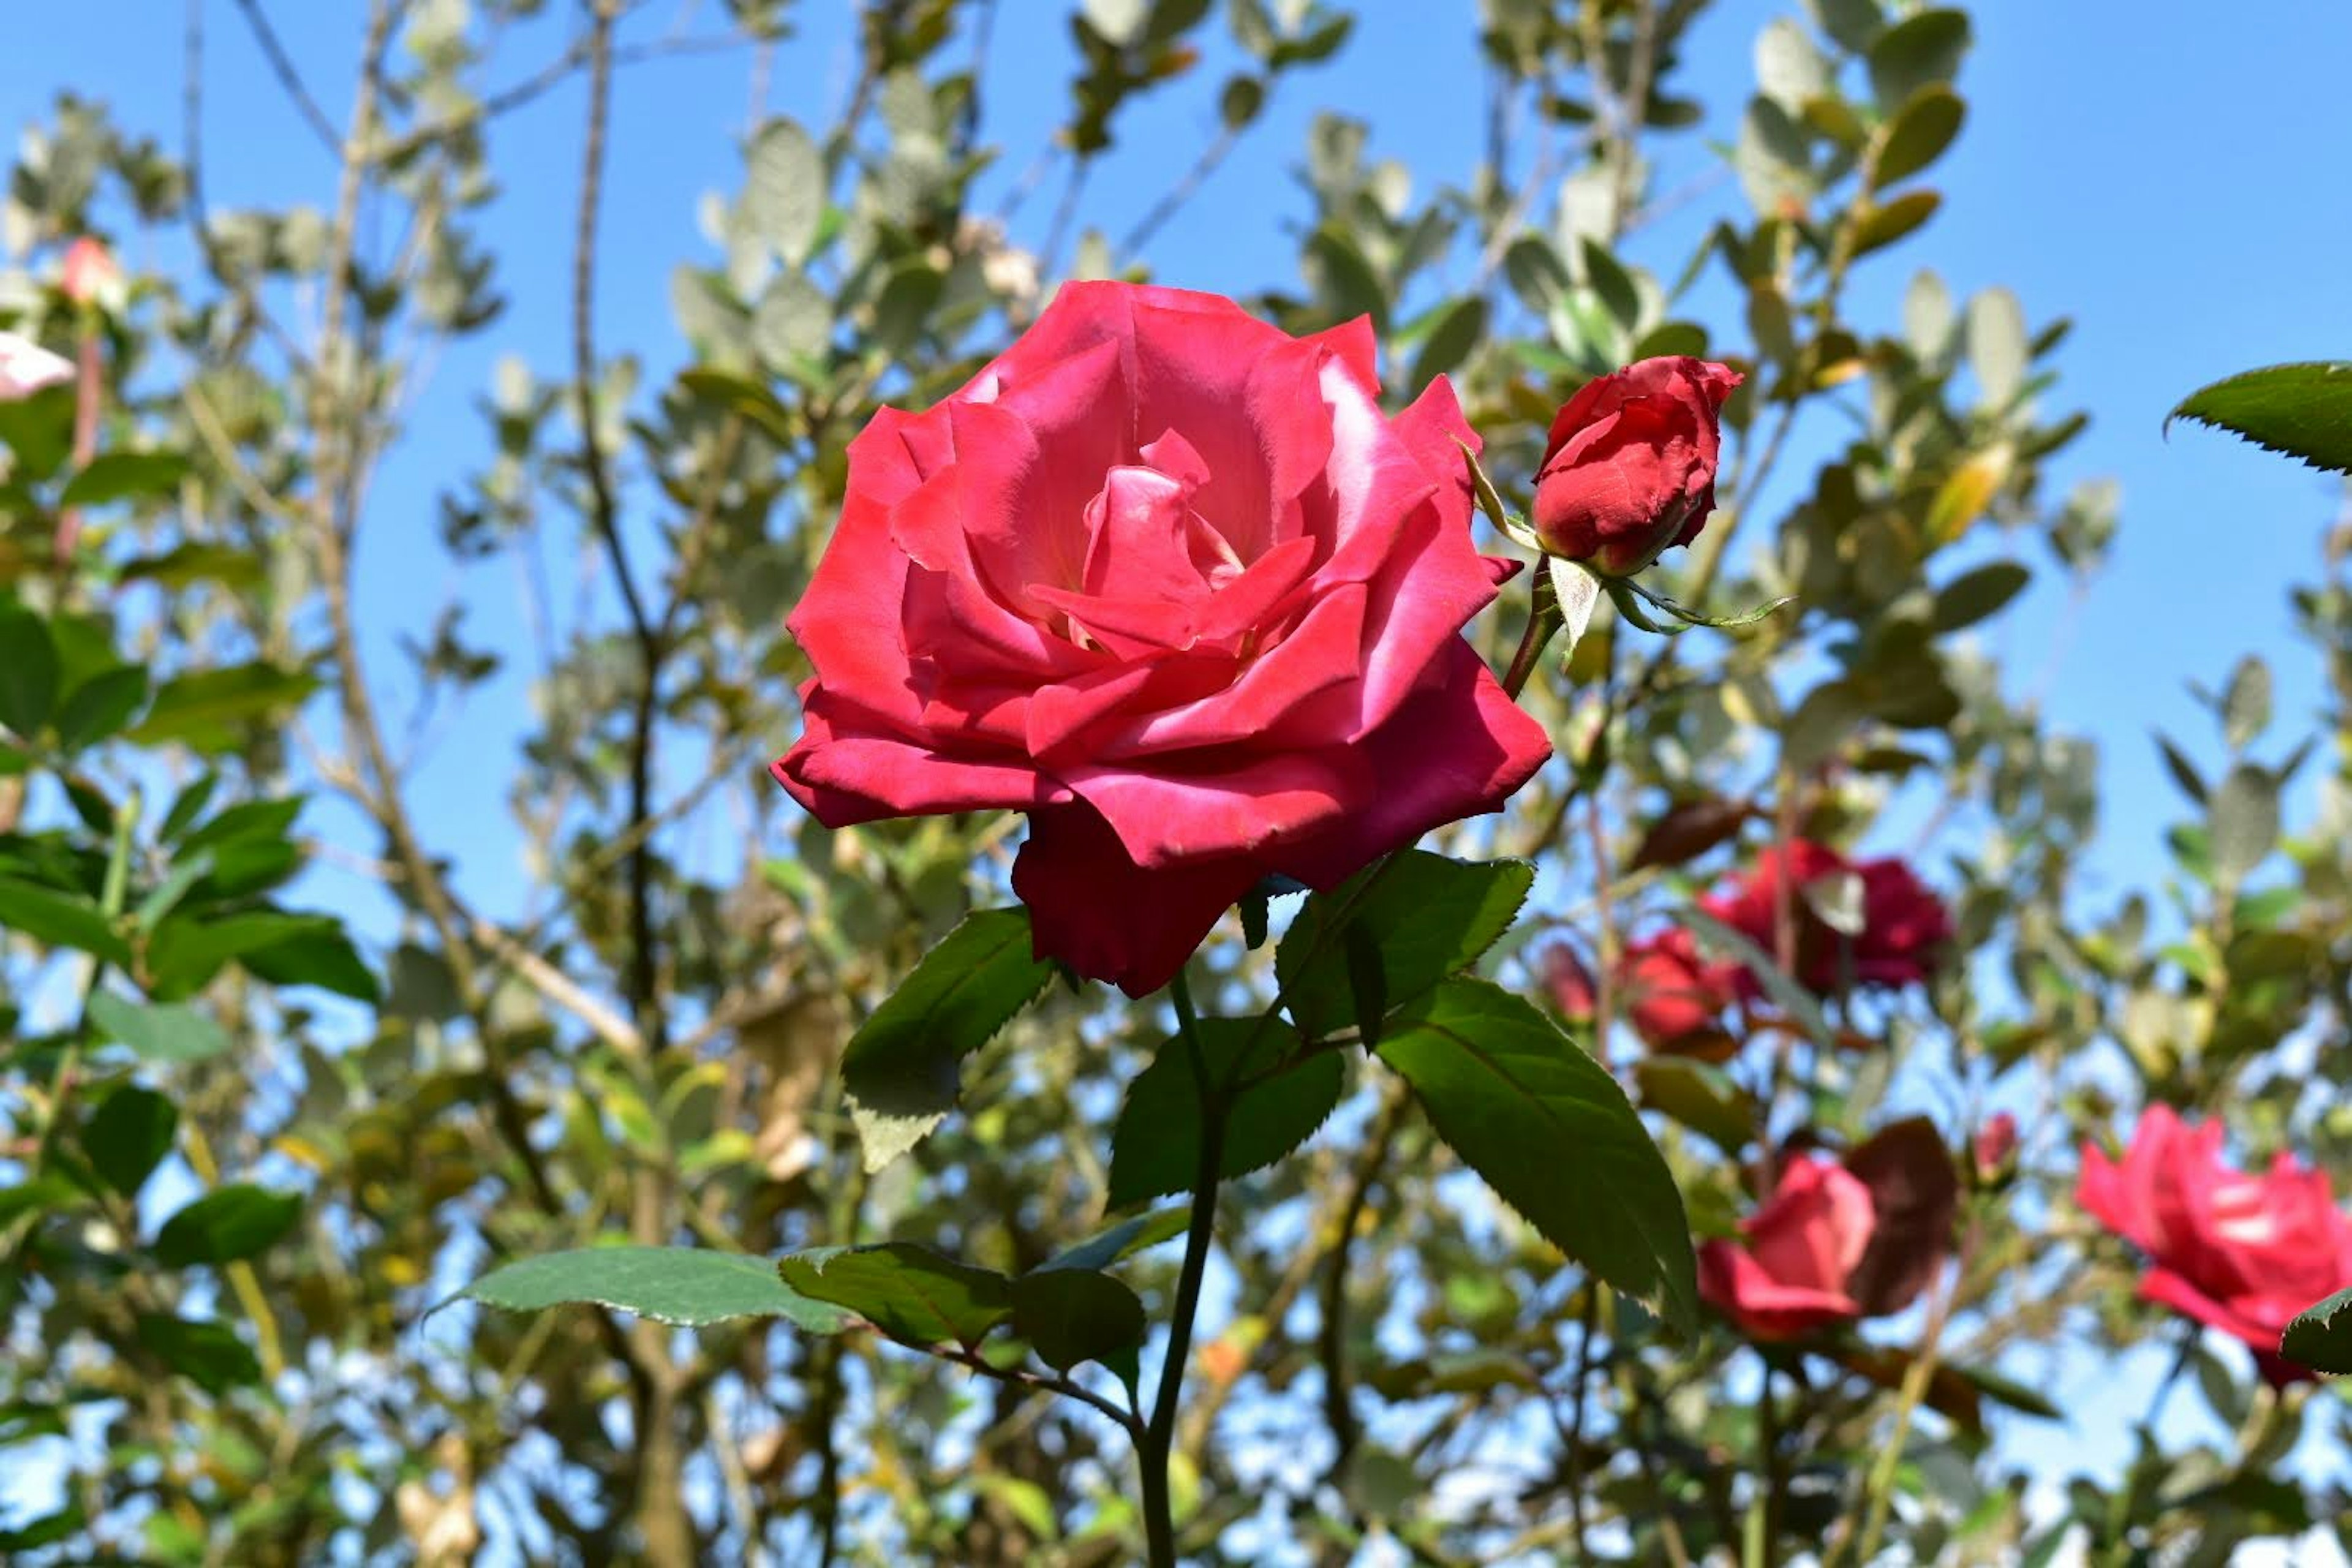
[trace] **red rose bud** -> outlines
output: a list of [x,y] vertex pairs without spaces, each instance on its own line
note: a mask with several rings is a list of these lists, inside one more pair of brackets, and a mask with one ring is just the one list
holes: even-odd
[[2352,1223],[2336,1208],[2327,1177],[2282,1153],[2261,1176],[2241,1173],[2221,1159],[2224,1127],[2218,1121],[2187,1125],[2168,1107],[2147,1109],[2120,1163],[2093,1145],[2084,1147],[2075,1200],[2105,1227],[2135,1244],[2148,1260],[2138,1294],[2248,1343],[2265,1379],[2277,1387],[2315,1374],[2276,1353],[2289,1321],[2312,1302],[2340,1290],[2352,1277]]
[[1443,377],[1399,416],[1383,413],[1373,336],[1366,321],[1297,340],[1215,295],[1108,282],[1067,283],[1031,328],[963,388],[919,415],[883,409],[851,446],[845,511],[790,626],[812,662],[802,736],[772,771],[794,798],[831,827],[889,816],[1006,808],[1027,812],[1030,830],[1011,875],[1041,954],[1139,996],[1168,982],[1227,908],[1273,873],[1323,889],[1445,822],[1497,809],[1548,758],[1546,730],[1515,705],[1461,633],[1510,570],[1474,549],[1463,447],[1477,443]]
[[67,298],[79,306],[99,305],[112,310],[121,300],[123,276],[114,257],[103,243],[88,236],[76,239],[68,248],[63,263],[61,288]]
[[1714,505],[1721,408],[1743,376],[1721,364],[1684,355],[1647,359],[1586,384],[1562,407],[1553,424],[1535,487],[1531,525],[1548,552],[1577,563],[1604,576],[1629,576],[1651,563],[1664,549],[1696,540]]
[[1875,1224],[1872,1192],[1864,1182],[1825,1155],[1803,1152],[1786,1159],[1772,1195],[1741,1226],[1741,1240],[1710,1239],[1697,1254],[1699,1293],[1753,1339],[1787,1341],[1862,1317],[1864,1308],[1849,1291],[1849,1282],[1869,1247]]
[[1541,976],[1557,1010],[1564,1016],[1576,1021],[1592,1017],[1597,1005],[1597,987],[1591,971],[1572,946],[1564,941],[1550,945],[1542,955]]
[[[1811,991],[1828,995],[1844,987],[1893,988],[1925,981],[1933,973],[1953,933],[1944,905],[1905,864],[1891,858],[1856,862],[1824,845],[1799,839],[1761,852],[1752,868],[1728,890],[1700,900],[1701,909],[1740,931],[1768,954],[1779,951],[1778,924],[1785,881],[1795,924],[1794,977]],[[1811,893],[1827,900],[1836,892],[1835,880],[1853,877],[1859,897],[1855,930],[1840,931],[1823,916]],[[1761,983],[1742,969],[1736,981],[1745,1000],[1762,996]]]
[[1729,1055],[1736,1044],[1722,1026],[1721,1016],[1735,999],[1732,967],[1702,960],[1690,931],[1677,927],[1632,943],[1619,961],[1617,981],[1628,1020],[1645,1044],[1654,1050],[1719,1059]]
[[1976,1133],[1971,1144],[1974,1166],[1979,1184],[1991,1185],[2008,1175],[2019,1142],[2017,1120],[2011,1112],[2000,1111],[1988,1119]]

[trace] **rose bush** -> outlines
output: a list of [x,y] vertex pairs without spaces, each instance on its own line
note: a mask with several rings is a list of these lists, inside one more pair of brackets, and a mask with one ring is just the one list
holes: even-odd
[[1638,573],[1667,547],[1688,544],[1699,535],[1714,506],[1722,405],[1744,378],[1727,366],[1686,356],[1648,358],[1587,384],[1561,408],[1552,424],[1535,486],[1531,524],[1548,552],[1614,577]]
[[2150,1265],[2139,1282],[2140,1295],[2248,1343],[2265,1379],[2281,1385],[2312,1374],[2278,1355],[2281,1335],[2294,1314],[2352,1280],[2352,1224],[2336,1206],[2327,1177],[2282,1152],[2263,1175],[2241,1173],[2221,1157],[2225,1129],[2219,1121],[2188,1123],[2160,1103],[2146,1110],[2120,1161],[2093,1143],[2084,1145],[2075,1197],[2084,1210],[2144,1252]]
[[880,412],[852,446],[849,489],[837,531],[790,625],[815,670],[804,687],[805,732],[772,771],[797,799],[832,827],[885,816],[1011,807],[1030,815],[1013,886],[1030,909],[1037,950],[1139,996],[1169,981],[1225,908],[1271,872],[1324,888],[1440,824],[1497,807],[1549,754],[1544,731],[1518,710],[1458,633],[1512,569],[1472,548],[1469,481],[1458,443],[1477,444],[1443,377],[1394,418],[1381,412],[1372,334],[1363,321],[1297,340],[1217,296],[1114,283],[1075,283],[1006,353],[928,413]]

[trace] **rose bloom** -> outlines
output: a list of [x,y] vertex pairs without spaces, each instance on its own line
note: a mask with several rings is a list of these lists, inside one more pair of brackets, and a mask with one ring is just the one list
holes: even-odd
[[2277,1354],[2282,1334],[2294,1315],[2352,1281],[2352,1223],[2336,1208],[2327,1178],[2282,1152],[2261,1176],[2235,1171],[2222,1158],[2223,1126],[2218,1121],[2188,1126],[2168,1107],[2157,1104],[2145,1110],[2121,1162],[2112,1161],[2094,1144],[2084,1146],[2076,1201],[2106,1227],[2137,1246],[2149,1261],[2139,1285],[2139,1294],[2247,1342],[2265,1379],[2280,1386],[2313,1373]]
[[[1893,988],[1927,979],[1953,933],[1943,904],[1902,861],[1891,858],[1854,861],[1824,845],[1796,839],[1786,847],[1769,847],[1731,889],[1701,900],[1700,907],[1748,937],[1768,954],[1778,952],[1777,921],[1784,879],[1794,879],[1790,900],[1795,924],[1794,977],[1810,990],[1826,994],[1848,986]],[[1806,886],[1850,873],[1860,878],[1862,930],[1851,938],[1834,930],[1814,910],[1803,894]],[[1761,994],[1761,984],[1743,969],[1738,974],[1742,994],[1750,999]]]
[[1736,1044],[1721,1026],[1720,1016],[1736,998],[1734,966],[1703,961],[1690,931],[1676,927],[1631,943],[1620,958],[1616,973],[1629,1023],[1652,1049],[1719,1058],[1729,1055]]
[[1741,1226],[1741,1240],[1709,1239],[1697,1251],[1699,1293],[1752,1338],[1769,1342],[1793,1339],[1863,1316],[1863,1305],[1848,1289],[1869,1246],[1875,1220],[1871,1188],[1828,1156],[1810,1152],[1794,1155],[1783,1162],[1774,1193]]
[[847,498],[837,531],[789,626],[812,661],[803,736],[772,770],[792,795],[831,827],[900,815],[1015,808],[1031,818],[1012,882],[1031,913],[1036,951],[1139,996],[1168,982],[1227,907],[1270,872],[1324,889],[1443,823],[1496,808],[1549,755],[1544,731],[1515,706],[1459,633],[1513,568],[1473,549],[1467,470],[1456,441],[1477,445],[1442,377],[1400,416],[1384,415],[1367,323],[1296,340],[1218,296],[1105,282],[1067,284],[1028,331],[963,388],[922,415],[883,409],[851,446]]
[[1685,355],[1646,359],[1586,384],[1559,411],[1535,484],[1531,523],[1548,552],[1579,563],[1604,575],[1622,576],[1639,572],[1670,546],[1687,544],[1697,537],[1714,506],[1721,409],[1743,376],[1725,366]]
[[75,374],[72,363],[17,333],[0,331],[0,402],[24,399],[48,386],[72,379]]

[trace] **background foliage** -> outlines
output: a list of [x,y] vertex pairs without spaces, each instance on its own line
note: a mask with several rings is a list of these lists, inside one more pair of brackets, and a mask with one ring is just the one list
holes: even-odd
[[[614,1239],[767,1258],[793,1248],[919,1239],[969,1264],[1022,1276],[1168,1190],[1105,1154],[1163,1032],[1150,1012],[1052,984],[963,1068],[961,1107],[907,1156],[869,1172],[835,1069],[843,1042],[973,909],[1003,905],[1009,817],[882,824],[828,835],[793,813],[759,773],[792,731],[803,673],[781,618],[809,574],[845,483],[843,447],[881,402],[919,405],[958,385],[1066,277],[1143,273],[1170,225],[1283,222],[1298,257],[1247,302],[1299,331],[1368,315],[1400,395],[1444,373],[1488,443],[1488,468],[1523,487],[1552,410],[1586,378],[1636,356],[1683,352],[1750,372],[1732,408],[1722,513],[1665,585],[1685,602],[1797,604],[1738,638],[1634,635],[1603,612],[1566,671],[1549,661],[1528,696],[1563,757],[1503,818],[1442,846],[1535,866],[1530,917],[1483,961],[1505,988],[1552,1006],[1549,952],[1564,941],[1602,978],[1579,1034],[1648,1108],[1703,1236],[1727,1234],[1769,1151],[1796,1131],[1841,1148],[1928,1117],[1958,1152],[1997,1109],[2023,1129],[2014,1169],[1970,1170],[1955,1264],[1907,1314],[1769,1363],[1718,1321],[1678,1339],[1571,1268],[1467,1178],[1425,1122],[1369,1072],[1305,1147],[1240,1180],[1178,1436],[1187,1549],[1202,1561],[2048,1560],[2070,1532],[2097,1561],[2223,1561],[2237,1541],[2352,1521],[2339,1468],[2290,1461],[2305,1434],[2340,1440],[2333,1393],[2254,1379],[2244,1354],[2184,1337],[2120,1485],[2025,1476],[1996,1439],[2013,1422],[2066,1415],[2034,1392],[2050,1357],[2179,1327],[2134,1301],[2126,1252],[2070,1202],[2075,1148],[2141,1102],[2223,1111],[2249,1161],[2289,1147],[2342,1172],[2351,592],[2332,535],[2293,610],[2327,692],[2325,711],[2280,720],[2258,661],[2212,672],[2212,728],[2166,740],[2179,792],[2164,876],[2123,892],[2084,885],[2094,755],[1986,653],[1986,633],[2032,576],[2087,579],[2116,526],[2112,494],[2052,491],[2043,470],[2081,428],[2057,374],[2066,301],[1958,297],[1921,265],[1933,253],[1938,158],[1967,121],[1960,10],[1820,0],[1775,15],[1755,42],[1738,137],[1696,153],[1730,172],[1682,188],[1702,107],[1684,95],[1696,0],[1489,1],[1443,24],[1477,30],[1492,79],[1486,161],[1455,177],[1372,159],[1362,122],[1326,114],[1297,150],[1297,194],[1280,214],[1221,208],[1213,178],[1276,99],[1345,70],[1349,19],[1289,0],[1094,0],[1049,24],[1023,3],[868,0],[855,74],[831,122],[747,130],[740,178],[678,242],[668,330],[689,368],[644,374],[646,343],[598,341],[610,103],[635,59],[683,46],[738,48],[749,72],[795,69],[788,3],[707,6],[686,36],[627,0],[373,0],[352,11],[357,71],[284,83],[335,175],[264,207],[207,202],[201,142],[139,142],[78,96],[28,132],[11,173],[0,321],[92,367],[79,385],[0,405],[1,1463],[59,1483],[9,1516],[0,1546],[27,1561],[1123,1561],[1134,1552],[1125,1443],[1100,1415],[882,1342],[736,1312],[773,1275],[738,1268],[669,1316],[425,1312],[491,1264]],[[1927,996],[1837,998],[1727,1063],[1646,1053],[1622,1025],[1613,962],[1765,846],[1800,836],[1909,853],[1955,910],[1963,953]],[[480,762],[473,808],[505,810],[525,847],[523,884],[492,900],[460,896],[457,836],[417,806],[415,763],[504,655],[462,600],[407,605],[393,645],[362,633],[353,561],[369,530],[510,568],[534,721]],[[390,517],[370,504],[437,359],[527,289],[575,300],[569,352],[502,363],[478,394],[495,456],[444,479],[437,518]],[[1127,236],[1084,226],[1085,192],[1150,99],[1213,105],[1219,127],[1187,175]],[[1068,28],[1084,64],[1050,145],[1000,145],[974,62]],[[560,185],[575,237],[567,277],[509,277],[478,216],[501,184]],[[186,236],[194,263],[76,301],[61,288],[65,247]],[[583,106],[562,163],[499,140],[502,119],[560,88]],[[277,57],[266,6],[190,10],[199,132],[204,50],[232,39]],[[1119,1266],[1156,1317],[1173,1284],[1164,1226]],[[1273,951],[1217,950],[1227,1000],[1273,994]],[[2208,1404],[2231,1436],[2201,1442],[2161,1419],[2166,1401]],[[1898,310],[1853,305],[1858,279],[1907,277]],[[1704,210],[1704,243],[1669,251],[1662,216]],[[1027,170],[992,211],[974,184],[992,162]]]

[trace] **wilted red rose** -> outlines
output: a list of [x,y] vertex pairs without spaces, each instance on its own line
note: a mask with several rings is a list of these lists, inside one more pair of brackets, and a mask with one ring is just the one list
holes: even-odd
[[1727,1055],[1735,1044],[1721,1024],[1721,1016],[1735,999],[1733,966],[1703,961],[1690,931],[1675,927],[1630,944],[1621,958],[1615,973],[1629,1023],[1653,1049],[1710,1057]]
[[1742,1240],[1710,1239],[1697,1250],[1700,1294],[1753,1338],[1770,1342],[1791,1339],[1861,1317],[1864,1306],[1849,1291],[1849,1283],[1868,1247],[1874,1228],[1873,1198],[1867,1185],[1833,1159],[1809,1152],[1784,1160],[1773,1194],[1741,1226]]
[[1721,408],[1743,377],[1726,366],[1685,355],[1646,359],[1586,384],[1558,412],[1536,480],[1531,522],[1547,551],[1609,575],[1629,575],[1649,564],[1664,549],[1695,540],[1714,506]]
[[108,247],[96,238],[86,236],[76,239],[68,247],[62,267],[61,289],[76,304],[108,303],[121,291],[121,269]]
[[2139,1294],[2247,1342],[2266,1379],[2280,1385],[2313,1373],[2278,1355],[2281,1335],[2295,1314],[2352,1281],[2352,1223],[2336,1208],[2327,1178],[2282,1152],[2261,1176],[2237,1171],[2222,1159],[2223,1126],[2216,1121],[2188,1126],[2168,1108],[2158,1104],[2145,1110],[2121,1162],[2112,1161],[2095,1145],[2084,1145],[2075,1198],[2087,1212],[2146,1253],[2150,1266],[2140,1280]]
[[1371,331],[1362,321],[1296,341],[1218,296],[1112,283],[1070,284],[1013,346],[955,395],[919,416],[884,409],[852,445],[848,493],[839,528],[790,625],[813,663],[803,735],[773,770],[789,791],[830,826],[891,816],[1013,807],[1032,819],[1012,880],[1031,912],[1037,950],[1139,996],[1167,982],[1227,906],[1269,872],[1324,888],[1440,824],[1496,807],[1544,762],[1549,744],[1457,634],[1511,570],[1470,545],[1468,476],[1456,440],[1476,444],[1443,378],[1396,417],[1381,412]]
[[[1794,977],[1810,990],[1825,994],[1848,987],[1896,987],[1928,978],[1953,933],[1942,901],[1902,862],[1892,858],[1854,862],[1832,848],[1807,840],[1798,840],[1767,848],[1730,890],[1701,900],[1701,909],[1739,931],[1768,953],[1778,952],[1778,921],[1785,879],[1795,928]],[[1855,929],[1842,932],[1824,916],[1817,903],[1843,906]],[[1762,994],[1761,983],[1743,969],[1738,975],[1742,995],[1752,998]]]

